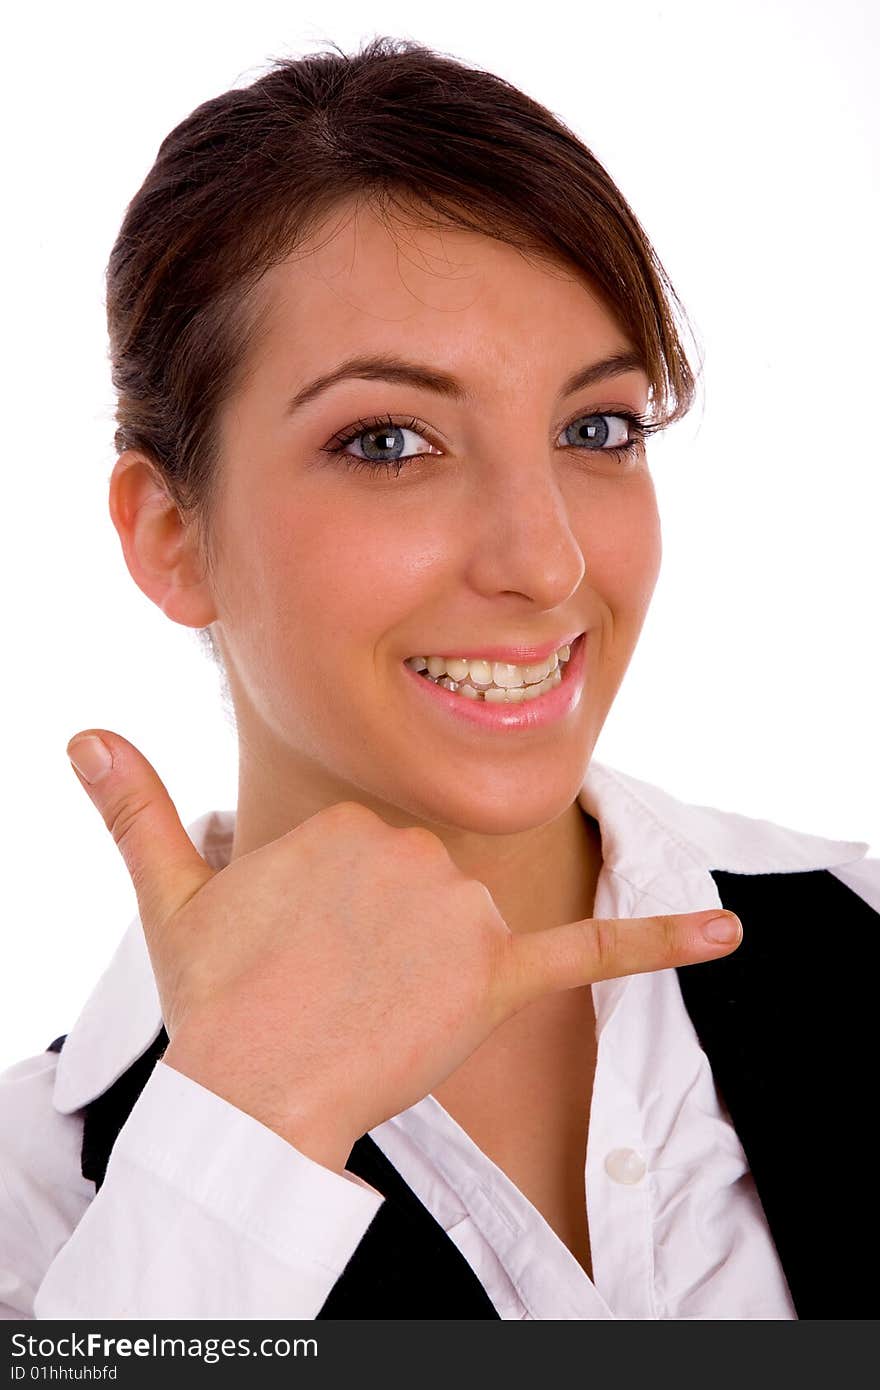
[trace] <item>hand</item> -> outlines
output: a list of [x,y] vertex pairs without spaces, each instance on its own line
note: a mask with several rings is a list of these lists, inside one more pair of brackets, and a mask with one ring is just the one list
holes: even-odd
[[[170,1043],[163,1060],[257,1119],[315,1159],[341,1172],[354,1142],[367,1131],[422,1099],[459,1067],[502,1022],[544,994],[614,977],[707,961],[731,952],[742,937],[737,917],[714,910],[631,919],[588,919],[521,936],[510,931],[485,885],[458,870],[440,839],[424,827],[393,828],[365,806],[348,800],[323,809],[274,841],[214,871],[196,851],[155,768],[126,739],[102,730],[99,736],[113,763],[95,778],[77,735],[67,750],[91,780],[76,772],[112,834],[131,875]],[[702,929],[719,915],[737,930],[727,943],[706,939]]]

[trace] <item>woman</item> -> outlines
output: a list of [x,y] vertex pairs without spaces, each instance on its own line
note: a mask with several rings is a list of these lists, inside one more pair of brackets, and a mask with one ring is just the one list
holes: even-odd
[[[810,1019],[793,1015],[782,977],[809,1008],[821,983],[815,951],[771,927],[788,920],[811,932],[833,915],[866,950],[879,874],[861,844],[834,843],[676,799],[590,759],[636,645],[660,568],[660,527],[644,440],[688,411],[695,384],[674,320],[675,295],[633,214],[597,160],[557,118],[503,81],[414,44],[378,39],[352,57],[330,53],[277,63],[264,78],[202,105],[170,134],[128,210],[108,266],[108,315],[119,424],[109,506],[134,582],[172,620],[204,633],[227,681],[241,748],[237,812],[205,815],[186,833],[154,768],[120,734],[98,729],[70,742],[71,762],[126,859],[140,911],[73,1030],[2,1078],[3,1299],[7,1317],[220,1317],[785,1318],[832,1315],[839,1236],[805,1231],[798,1181],[779,1181],[775,1157],[825,1073],[791,1076],[791,1056],[810,1057]],[[814,1064],[839,1081],[839,1032]]]

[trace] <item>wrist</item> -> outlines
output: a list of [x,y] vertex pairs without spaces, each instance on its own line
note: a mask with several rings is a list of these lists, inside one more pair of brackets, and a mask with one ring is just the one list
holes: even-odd
[[296,1103],[279,1106],[275,1087],[267,1087],[260,1091],[236,1078],[228,1064],[215,1057],[213,1063],[195,1055],[176,1038],[166,1049],[160,1060],[270,1129],[306,1156],[332,1171],[342,1173],[357,1137],[352,1137],[351,1127],[340,1121],[339,1102],[318,1100],[300,1093]]

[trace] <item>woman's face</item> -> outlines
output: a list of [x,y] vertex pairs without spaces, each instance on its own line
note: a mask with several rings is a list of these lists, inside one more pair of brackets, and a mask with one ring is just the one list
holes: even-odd
[[[563,396],[563,384],[579,370],[633,347],[585,284],[561,267],[537,264],[508,245],[468,231],[388,226],[364,207],[340,208],[318,238],[264,278],[270,316],[245,383],[222,412],[222,481],[212,534],[218,564],[201,624],[213,621],[227,662],[241,742],[241,777],[269,803],[287,804],[292,791],[305,816],[338,799],[362,800],[395,824],[421,821],[495,836],[544,825],[570,807],[637,641],[658,575],[662,549],[656,499],[642,446],[627,455],[581,441],[576,425],[605,425],[609,446],[631,438],[627,422],[583,419],[615,411],[646,412],[648,378],[634,368]],[[582,695],[565,716],[537,729],[477,728],[414,688],[406,658],[543,642],[586,630]],[[384,354],[441,372],[461,383],[461,397],[412,381],[348,376],[291,408],[294,396],[349,358]],[[393,458],[420,455],[389,470],[364,467],[364,456]],[[389,416],[394,426],[363,434],[363,423]],[[358,436],[343,451],[324,452],[347,434]]]

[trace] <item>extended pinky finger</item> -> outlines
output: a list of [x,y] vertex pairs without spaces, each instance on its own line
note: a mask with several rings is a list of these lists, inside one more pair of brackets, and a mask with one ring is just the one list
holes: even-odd
[[601,980],[704,962],[728,953],[739,945],[742,938],[742,926],[735,914],[715,910],[700,912],[617,919],[587,919],[532,934],[517,935],[509,942],[503,991],[512,1012],[544,994]]

